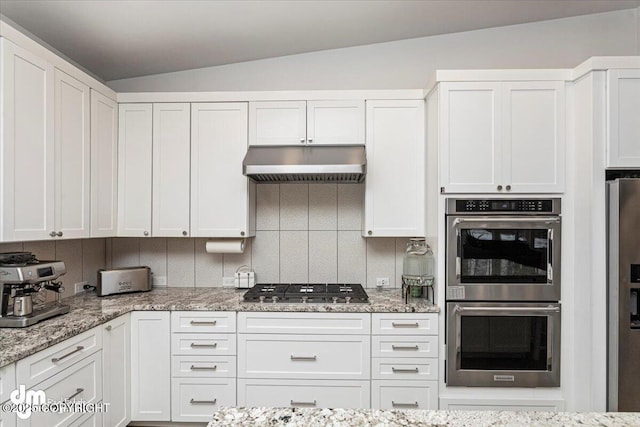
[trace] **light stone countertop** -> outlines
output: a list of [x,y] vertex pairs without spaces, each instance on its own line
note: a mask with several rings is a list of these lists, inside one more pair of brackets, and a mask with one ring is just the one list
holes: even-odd
[[640,413],[594,413],[491,411],[464,411],[384,410],[348,409],[278,408],[229,408],[223,407],[214,413],[208,427],[234,426],[338,427],[357,426],[381,427],[385,426],[426,427],[446,426],[457,427],[570,427],[574,426],[629,427],[640,427]]
[[70,313],[45,320],[28,328],[0,328],[0,367],[7,365],[131,311],[238,311],[309,312],[313,312],[412,313],[440,312],[439,308],[422,300],[405,305],[399,289],[381,290],[367,289],[370,301],[366,304],[300,304],[244,303],[241,298],[245,291],[232,288],[183,288],[155,288],[151,292],[126,294],[98,298],[94,292],[86,293],[63,299],[63,303],[71,306]]

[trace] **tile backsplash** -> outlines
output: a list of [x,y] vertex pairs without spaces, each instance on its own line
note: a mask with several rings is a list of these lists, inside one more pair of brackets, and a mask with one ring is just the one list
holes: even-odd
[[85,280],[95,286],[97,269],[145,265],[152,269],[155,286],[207,287],[223,285],[223,277],[232,276],[239,267],[246,265],[255,270],[257,283],[276,282],[332,282],[361,283],[368,287],[376,287],[376,278],[389,278],[389,287],[399,287],[403,256],[407,239],[385,238],[362,238],[361,233],[363,193],[363,184],[259,184],[257,188],[256,213],[256,237],[248,240],[244,254],[209,254],[205,252],[206,238],[119,238],[11,243],[0,244],[0,251],[32,251],[41,259],[59,259],[66,263],[68,272],[61,279],[66,289],[65,295],[73,294],[74,284]]

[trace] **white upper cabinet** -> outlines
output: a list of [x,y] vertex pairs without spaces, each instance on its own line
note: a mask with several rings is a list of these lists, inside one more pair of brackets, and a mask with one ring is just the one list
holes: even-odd
[[119,104],[118,172],[118,236],[142,237],[151,236],[152,182],[152,104]]
[[55,140],[55,225],[54,229],[57,237],[74,238],[88,237],[90,233],[90,94],[89,87],[55,68],[55,120],[54,124]]
[[607,125],[608,129],[607,142],[607,167],[618,168],[640,168],[640,69],[613,69],[607,71],[608,83],[607,99],[608,105]]
[[[475,192],[492,193],[551,193],[564,191],[565,127],[565,106],[564,81],[519,81],[515,82],[445,82],[440,84],[437,100],[439,104],[439,118],[438,125],[440,157],[440,183],[442,192],[451,193]],[[429,102],[437,102],[431,98]]]
[[250,182],[242,173],[242,161],[246,153],[248,138],[247,131],[248,121],[247,103],[193,103],[191,115],[191,236],[196,237],[247,237],[255,235],[255,184]]
[[156,237],[181,237],[189,235],[190,203],[190,104],[186,103],[164,103],[153,105],[153,181],[152,234]]
[[47,62],[3,38],[0,38],[1,59],[0,64],[2,114],[0,120],[2,175],[0,191],[1,210],[1,241],[49,239],[54,227],[54,169],[55,165],[54,152],[54,67]]
[[366,101],[367,115],[366,138],[367,176],[365,183],[365,209],[363,235],[369,237],[412,237],[425,235],[425,173],[426,157],[424,100],[380,101]]
[[117,232],[117,165],[118,107],[117,103],[92,89],[91,94],[91,237],[114,237]]
[[305,144],[328,145],[364,145],[364,118],[365,114],[364,101],[360,100],[333,100],[329,101],[285,101],[269,102],[258,101],[249,103],[249,145],[298,145]]

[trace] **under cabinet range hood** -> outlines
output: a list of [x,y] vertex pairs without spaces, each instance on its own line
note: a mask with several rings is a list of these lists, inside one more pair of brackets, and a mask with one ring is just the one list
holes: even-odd
[[365,180],[366,168],[365,146],[250,146],[243,161],[243,174],[255,181],[272,183],[285,182],[320,182],[359,183]]

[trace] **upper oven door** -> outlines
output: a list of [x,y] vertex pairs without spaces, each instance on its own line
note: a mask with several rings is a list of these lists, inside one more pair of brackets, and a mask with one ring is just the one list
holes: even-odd
[[494,301],[558,301],[560,297],[560,216],[448,216],[447,221],[447,300]]

